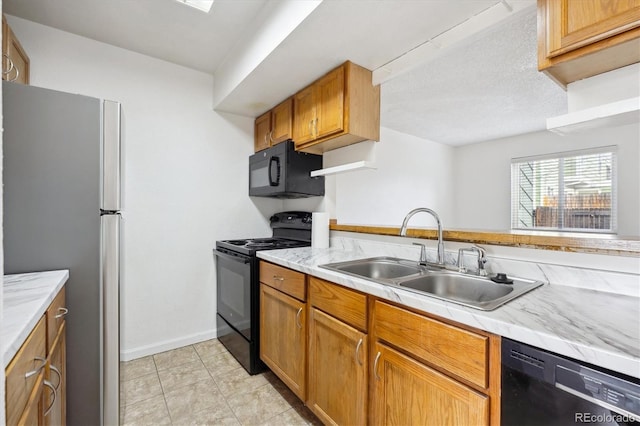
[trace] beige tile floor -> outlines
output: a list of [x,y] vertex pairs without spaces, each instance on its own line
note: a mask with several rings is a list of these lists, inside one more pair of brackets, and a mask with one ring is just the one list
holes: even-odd
[[214,339],[159,354],[121,363],[121,424],[128,425],[320,425],[319,421],[285,385],[270,371],[258,375],[250,376],[218,340]]

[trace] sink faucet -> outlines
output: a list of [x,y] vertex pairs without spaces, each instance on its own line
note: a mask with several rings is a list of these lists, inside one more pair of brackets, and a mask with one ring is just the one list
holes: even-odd
[[443,234],[441,222],[439,217],[436,212],[428,208],[417,208],[410,211],[406,216],[403,221],[400,231],[400,236],[406,236],[408,222],[411,217],[417,213],[422,212],[428,213],[432,215],[435,219],[437,223],[438,235],[437,258],[437,263],[440,265],[444,265],[444,251]]
[[478,246],[471,246],[473,247],[463,248],[459,249],[458,254],[458,258],[457,262],[458,266],[458,271],[462,273],[466,273],[466,269],[464,266],[464,252],[473,252],[477,253],[478,257],[477,262],[478,271],[478,275],[483,276],[487,276],[487,272],[484,267],[485,263],[487,262],[486,255],[486,251],[482,248]]

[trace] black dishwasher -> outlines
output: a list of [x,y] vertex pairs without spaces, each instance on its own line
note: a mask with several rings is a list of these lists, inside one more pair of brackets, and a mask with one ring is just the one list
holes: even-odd
[[502,373],[501,424],[518,426],[533,425],[547,426],[588,424],[593,425],[621,425],[640,424],[640,380],[555,354],[508,339],[502,339]]

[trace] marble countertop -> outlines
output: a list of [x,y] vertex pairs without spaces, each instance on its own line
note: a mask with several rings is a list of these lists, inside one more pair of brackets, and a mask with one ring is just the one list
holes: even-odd
[[339,284],[366,293],[473,327],[635,377],[640,378],[640,299],[636,297],[560,285],[546,284],[492,311],[482,311],[397,288],[317,267],[323,264],[357,259],[365,257],[362,252],[339,249],[298,248],[294,249],[259,251],[258,258]]
[[5,368],[6,368],[30,333],[36,325],[56,295],[66,282],[69,276],[68,270],[59,270],[34,273],[28,273],[4,276],[3,287],[3,316],[0,331],[2,345],[1,349]]

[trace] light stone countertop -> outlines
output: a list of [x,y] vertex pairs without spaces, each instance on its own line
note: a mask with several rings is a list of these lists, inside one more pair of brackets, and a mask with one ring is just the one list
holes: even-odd
[[10,275],[5,275],[3,285],[3,315],[0,332],[1,349],[5,368],[6,368],[30,333],[44,314],[52,301],[69,278],[69,270],[59,270],[34,273],[29,273]]
[[303,248],[259,251],[257,255],[261,259],[391,301],[508,338],[635,377],[640,379],[640,298],[631,296],[553,284],[546,284],[492,311],[482,311],[398,288],[317,267],[323,264],[346,261],[368,257],[358,250]]

